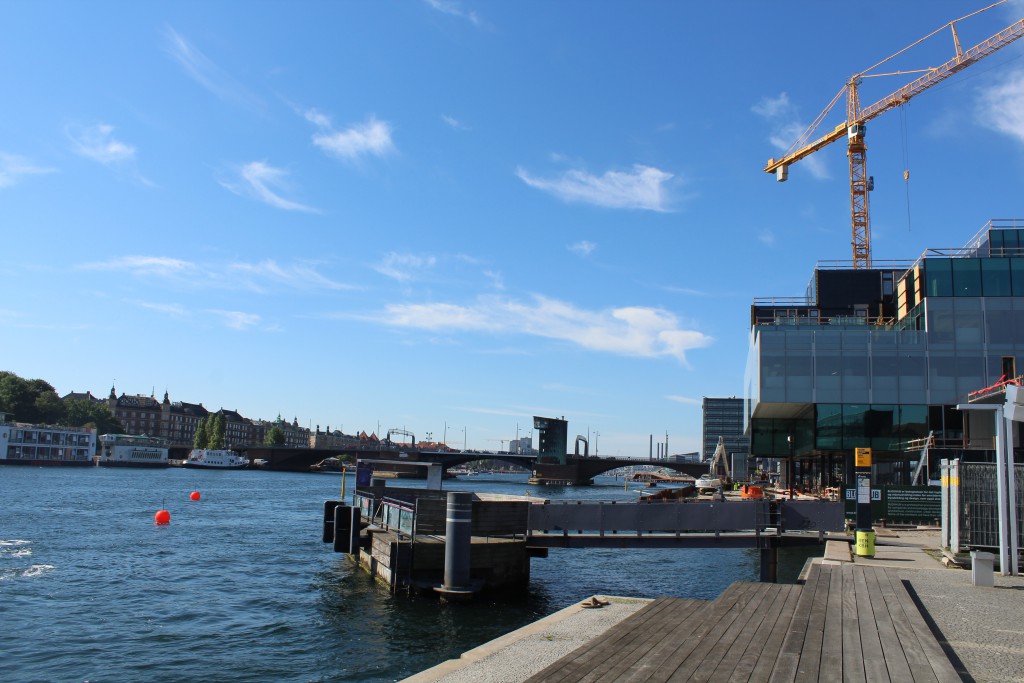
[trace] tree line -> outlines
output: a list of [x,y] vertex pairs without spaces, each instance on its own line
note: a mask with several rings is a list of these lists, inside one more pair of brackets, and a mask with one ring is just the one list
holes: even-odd
[[73,398],[61,399],[52,385],[41,379],[25,379],[12,372],[0,370],[0,412],[7,413],[10,419],[21,422],[72,427],[84,427],[96,429],[98,433],[123,433],[124,428],[120,421],[114,417],[105,403]]
[[[124,425],[111,413],[107,403],[69,397],[61,399],[52,385],[41,379],[25,379],[12,372],[0,370],[0,413],[7,413],[10,420],[34,424],[89,428],[95,429],[98,434],[124,433]],[[225,422],[223,412],[210,414],[199,422],[193,441],[193,448],[224,449]],[[282,446],[285,442],[285,436],[280,426],[273,426],[265,435],[264,444],[270,446]]]

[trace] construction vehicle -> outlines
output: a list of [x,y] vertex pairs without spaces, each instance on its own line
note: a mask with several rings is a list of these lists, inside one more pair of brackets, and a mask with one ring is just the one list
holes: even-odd
[[[781,158],[769,160],[764,170],[775,175],[780,183],[787,179],[789,166],[838,140],[846,138],[848,145],[851,202],[853,269],[869,269],[871,265],[871,249],[868,192],[873,189],[873,179],[867,175],[865,134],[867,122],[896,107],[903,105],[916,95],[932,87],[999,50],[1024,35],[1024,17],[998,33],[966,50],[962,50],[955,24],[1002,4],[1007,0],[1002,0],[994,4],[950,22],[905,48],[867,69],[851,76],[825,109]],[[947,27],[951,28],[956,56],[938,67],[889,73],[872,73],[875,69],[943,30]],[[861,107],[858,90],[863,79],[870,77],[903,75],[922,72],[922,76],[866,107]],[[812,141],[808,141],[844,94],[846,98],[846,119],[826,134]],[[908,179],[908,170],[903,176]]]

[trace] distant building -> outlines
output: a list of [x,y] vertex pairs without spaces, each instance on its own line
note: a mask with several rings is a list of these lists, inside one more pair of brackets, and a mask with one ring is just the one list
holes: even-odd
[[94,429],[46,426],[6,422],[6,414],[0,412],[0,464],[53,465],[92,465],[96,451],[97,437]]
[[724,444],[727,456],[739,455],[744,456],[749,453],[749,440],[745,435],[744,402],[743,398],[712,398],[704,397],[703,402],[702,454],[705,461],[714,455],[720,437],[724,438]]
[[532,445],[532,436],[525,436],[518,439],[509,440],[509,452],[516,454],[533,454],[534,452]]
[[701,462],[701,456],[700,452],[690,452],[692,453],[676,454],[669,455],[668,462],[677,463],[692,463],[696,464]]
[[311,433],[309,437],[308,447],[316,449],[329,449],[333,450],[357,448],[360,442],[358,436],[354,435],[346,435],[339,430],[331,432],[328,426],[328,431],[321,431],[318,424],[316,431]]

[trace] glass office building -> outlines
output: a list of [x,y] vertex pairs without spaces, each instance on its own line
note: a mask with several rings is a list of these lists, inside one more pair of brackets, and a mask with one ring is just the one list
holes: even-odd
[[714,455],[720,437],[724,439],[725,452],[730,456],[738,456],[745,464],[749,447],[745,431],[744,408],[744,399],[735,397],[727,398],[712,398],[704,397],[702,405],[702,457],[706,461]]
[[1024,221],[993,221],[960,249],[930,249],[915,262],[874,262],[870,270],[818,265],[804,297],[757,299],[751,309],[750,343],[746,374],[746,425],[752,456],[788,459],[795,463],[794,476],[798,485],[813,489],[851,480],[853,448],[872,447],[876,482],[908,485],[922,442],[931,435],[936,448],[967,459],[987,459],[990,445],[986,440],[971,442],[962,413],[954,406],[967,402],[969,394],[1017,375],[1017,358],[1024,356]]

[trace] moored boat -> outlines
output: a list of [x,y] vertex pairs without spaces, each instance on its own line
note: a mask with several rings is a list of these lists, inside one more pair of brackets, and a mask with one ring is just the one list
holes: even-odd
[[216,469],[242,469],[248,467],[249,463],[248,459],[231,450],[217,449],[193,449],[182,465],[187,468]]
[[153,437],[119,434],[105,434],[100,436],[101,451],[96,463],[101,466],[124,467],[141,467],[154,468],[165,467],[169,465],[168,459],[169,447],[164,440]]

